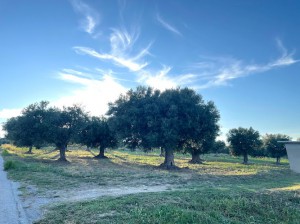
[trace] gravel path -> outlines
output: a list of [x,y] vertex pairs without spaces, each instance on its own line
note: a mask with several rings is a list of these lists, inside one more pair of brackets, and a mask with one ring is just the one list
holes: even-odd
[[0,224],[28,224],[28,223],[24,210],[18,197],[18,192],[17,188],[19,186],[15,183],[7,179],[7,175],[5,171],[3,169],[3,159],[0,155]]

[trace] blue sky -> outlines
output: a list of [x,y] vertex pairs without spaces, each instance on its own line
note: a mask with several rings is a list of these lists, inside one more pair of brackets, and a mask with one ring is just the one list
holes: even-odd
[[300,2],[296,0],[268,0],[264,1],[254,0],[249,1],[231,0],[226,1],[208,0],[166,0],[162,1],[134,0],[130,1],[54,0],[0,0],[0,84],[0,122],[5,122],[7,118],[17,115],[21,109],[32,103],[47,100],[58,106],[80,103],[93,115],[103,114],[107,109],[107,103],[116,99],[120,94],[139,85],[149,85],[162,90],[178,86],[194,88],[206,100],[214,101],[221,114],[222,137],[232,128],[251,126],[262,134],[269,133],[284,133],[296,138],[300,137],[300,106],[299,102],[300,90],[299,86],[300,82],[300,30]]

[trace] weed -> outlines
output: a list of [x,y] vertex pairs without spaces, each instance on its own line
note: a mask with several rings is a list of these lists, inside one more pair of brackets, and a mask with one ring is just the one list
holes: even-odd
[[2,156],[7,156],[12,155],[8,152],[9,151],[5,149],[5,150],[2,151]]
[[11,169],[16,169],[17,165],[15,161],[7,160],[9,161],[5,161],[4,166],[4,170],[7,171]]

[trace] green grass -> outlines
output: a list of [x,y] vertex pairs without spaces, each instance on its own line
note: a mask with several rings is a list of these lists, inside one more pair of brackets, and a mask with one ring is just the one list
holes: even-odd
[[300,199],[292,192],[286,194],[274,193],[255,193],[244,191],[235,192],[230,190],[210,189],[201,190],[181,191],[162,193],[154,193],[140,194],[114,198],[108,197],[88,202],[64,204],[52,208],[44,220],[37,222],[42,224],[45,223],[205,223],[209,224],[214,223],[299,223],[300,216],[299,209]]
[[5,161],[4,166],[4,170],[7,171],[11,169],[16,169],[17,165],[18,164],[14,161],[9,160]]
[[6,150],[3,150],[1,154],[3,155],[1,156],[9,156],[11,154],[7,151],[9,150],[4,149]]
[[123,187],[147,186],[166,185],[174,186],[172,191],[157,193],[145,193],[116,197],[104,197],[91,201],[62,204],[49,208],[47,214],[39,223],[299,223],[300,217],[300,175],[290,171],[287,159],[282,159],[282,165],[276,165],[273,158],[250,158],[250,165],[241,164],[242,158],[225,155],[204,155],[204,164],[189,164],[189,155],[176,154],[176,165],[183,169],[172,171],[161,170],[157,166],[164,161],[157,151],[148,153],[119,150],[107,152],[108,160],[94,160],[92,154],[83,150],[73,150],[67,153],[67,157],[70,162],[66,164],[56,161],[58,152],[53,152],[52,149],[34,150],[34,155],[26,154],[27,149],[20,149],[7,145],[1,147],[8,152],[3,155],[6,161],[12,161],[17,164],[14,168],[8,170],[10,177],[27,185],[33,185],[37,187],[40,193],[45,194],[50,190],[66,190],[75,191],[82,188]]

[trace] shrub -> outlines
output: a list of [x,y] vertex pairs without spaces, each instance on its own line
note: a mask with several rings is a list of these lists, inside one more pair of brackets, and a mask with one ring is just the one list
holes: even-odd
[[252,153],[252,156],[255,157],[268,157],[267,150],[264,148],[257,148],[259,149],[255,149]]
[[9,156],[10,154],[6,149],[2,151],[2,156]]
[[5,162],[4,165],[4,170],[6,171],[10,169],[15,169],[17,166],[15,161],[14,161],[9,160]]

